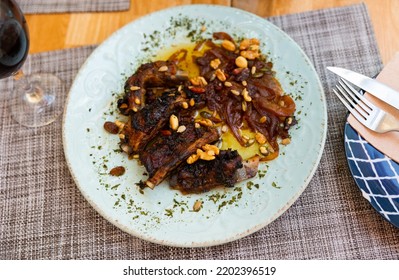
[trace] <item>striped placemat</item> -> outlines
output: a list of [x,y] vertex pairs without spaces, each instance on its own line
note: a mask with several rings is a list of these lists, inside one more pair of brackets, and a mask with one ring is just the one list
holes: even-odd
[[[11,79],[0,81],[0,172],[0,259],[399,259],[399,230],[383,219],[362,196],[349,172],[344,151],[343,130],[346,119],[346,111],[331,91],[336,79],[327,73],[326,65],[338,65],[370,75],[377,73],[382,66],[370,19],[365,4],[340,8],[330,9],[271,18],[269,20],[280,27],[299,43],[314,63],[324,87],[328,104],[328,135],[324,153],[318,169],[306,190],[290,209],[272,223],[255,233],[234,242],[210,248],[179,248],[156,245],[129,235],[114,226],[97,213],[83,197],[74,183],[65,161],[62,142],[62,124],[61,119],[50,125],[35,130],[22,127],[13,121],[7,109],[7,94],[11,89]],[[70,86],[78,70],[95,47],[85,47],[32,55],[24,67],[26,72],[48,71],[56,73]]]

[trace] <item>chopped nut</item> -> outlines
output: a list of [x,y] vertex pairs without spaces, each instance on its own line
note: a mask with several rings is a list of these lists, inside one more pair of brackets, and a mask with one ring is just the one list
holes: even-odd
[[242,85],[245,86],[247,86],[247,81],[243,80],[245,81],[242,81]]
[[252,38],[250,39],[245,39],[241,41],[240,46],[239,45],[240,50],[245,50],[252,47],[257,46],[259,46],[260,43],[258,39],[256,38]]
[[201,111],[200,114],[200,116],[206,119],[208,119],[212,117],[212,114],[210,112],[206,111]]
[[139,159],[139,154],[136,154],[132,156],[134,159]]
[[201,85],[200,84],[200,82],[198,78],[198,77],[194,77],[190,79],[191,84],[197,86]]
[[184,109],[188,109],[189,105],[188,103],[184,101],[184,102],[181,103],[182,108]]
[[255,66],[252,66],[251,71],[251,73],[252,75],[256,73],[256,69],[257,70]]
[[213,155],[219,155],[220,152],[218,147],[214,145],[207,144],[203,146],[202,149],[207,152],[212,151],[213,153]]
[[267,117],[266,116],[262,116],[259,120],[260,123],[265,123],[267,121]]
[[116,127],[117,125],[119,129],[122,130],[124,127],[125,125],[126,124],[118,120],[116,120],[115,123]]
[[235,89],[231,90],[230,91],[230,92],[237,96],[241,95],[239,94],[241,93],[237,90],[233,90]]
[[213,126],[214,125],[212,121],[209,119],[199,119],[201,120],[196,120],[196,124],[197,123],[204,126],[209,127]]
[[133,91],[141,89],[140,87],[136,86],[132,86],[131,85],[130,90]]
[[165,66],[161,66],[158,70],[160,72],[164,72],[168,71],[168,66],[164,65]]
[[255,134],[255,138],[258,143],[262,145],[266,143],[267,140],[265,136],[261,133],[258,132]]
[[269,155],[269,151],[268,150],[265,146],[261,146],[259,149],[259,150],[261,154],[266,156]]
[[242,101],[242,110],[245,112],[247,109],[247,102],[246,101]]
[[201,126],[199,123],[195,123],[195,128],[200,128]]
[[152,189],[154,189],[155,185],[151,182],[149,181],[147,181],[145,182],[148,187]]
[[211,81],[211,82],[215,80],[216,76],[215,73],[212,73],[210,78],[209,81]]
[[237,67],[242,68],[247,68],[248,64],[248,62],[246,58],[242,56],[238,56],[235,60],[235,65],[236,63]]
[[255,139],[251,138],[251,140],[250,138],[246,144],[246,147],[248,147],[254,144],[255,143]]
[[190,79],[191,84],[195,85],[196,86],[206,86],[208,84],[205,78],[201,76],[196,76],[198,77],[194,77]]
[[219,66],[221,63],[221,62],[219,58],[215,58],[217,59],[213,59],[210,63],[210,66],[214,69],[216,70]]
[[252,99],[249,95],[248,91],[245,87],[242,92],[242,95],[245,101],[247,102],[251,102],[252,100]]
[[250,40],[250,44],[253,45],[259,45],[260,43],[259,39],[255,38],[251,38]]
[[222,132],[224,133],[228,131],[228,126],[227,125],[223,125],[221,129]]
[[282,139],[281,144],[286,145],[290,144],[291,143],[291,139],[289,138],[284,138],[286,139]]
[[253,60],[259,57],[260,56],[259,52],[255,51],[242,51],[241,50],[240,55],[249,60]]
[[177,115],[176,117],[173,113],[170,117],[169,124],[171,129],[173,130],[177,130],[179,126],[179,121],[177,117]]
[[190,86],[189,88],[192,92],[197,93],[199,93],[200,94],[205,92],[205,88],[201,87],[196,87]]
[[118,134],[120,129],[114,122],[106,121],[108,122],[105,122],[103,126],[106,131],[112,134]]
[[227,81],[223,84],[227,87],[232,87],[232,83]]
[[136,105],[140,105],[141,103],[141,102],[140,98],[136,97],[134,101]]
[[256,73],[255,72],[252,76],[255,78],[260,78],[264,76],[264,73],[260,72]]
[[193,164],[195,162],[199,159],[199,155],[197,154],[192,154],[191,156],[187,158],[186,162],[189,164]]
[[128,105],[126,103],[122,103],[124,104],[121,104],[119,108],[122,109],[128,108]]
[[240,50],[244,50],[248,48],[250,44],[250,40],[249,39],[245,39],[241,41],[240,44],[239,48]]
[[109,173],[112,176],[120,176],[124,174],[125,172],[125,168],[122,166],[118,166],[113,168],[112,168]]
[[186,130],[186,126],[182,125],[177,128],[177,133],[181,133],[185,131]]
[[248,50],[253,51],[258,51],[259,49],[259,45],[252,44],[254,45],[250,45],[248,49]]
[[227,50],[233,52],[235,51],[236,47],[233,42],[232,42],[228,40],[224,40],[222,43],[222,47]]
[[120,133],[119,135],[118,135],[121,140],[124,140],[125,138],[125,134]]
[[206,152],[200,149],[197,149],[197,155],[198,155],[200,159],[208,161],[216,159],[214,155],[210,155]]
[[138,112],[138,109],[136,107],[132,107],[132,111],[134,112]]
[[193,206],[193,211],[196,212],[200,211],[200,210],[202,207],[202,201],[200,200],[196,200]]
[[208,84],[205,78],[201,76],[199,76],[200,85],[202,86],[206,86]]
[[226,77],[223,71],[219,69],[217,69],[215,73],[216,76],[219,80],[223,82],[226,81]]
[[192,106],[196,105],[195,104],[195,101],[192,97],[189,101],[189,105]]

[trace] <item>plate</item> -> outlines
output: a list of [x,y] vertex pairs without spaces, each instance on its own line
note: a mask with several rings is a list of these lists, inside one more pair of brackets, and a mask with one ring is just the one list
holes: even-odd
[[[64,116],[63,132],[64,150],[71,173],[82,194],[103,217],[124,231],[151,242],[172,246],[191,247],[213,246],[242,238],[268,225],[290,207],[304,190],[313,176],[321,157],[326,137],[327,119],[325,96],[319,79],[310,61],[302,50],[288,35],[266,20],[238,9],[211,5],[191,5],[176,7],[150,14],[129,24],[118,31],[93,51],[78,73],[70,90]],[[105,132],[102,126],[105,121],[119,119],[116,108],[117,97],[123,90],[124,82],[137,68],[142,63],[150,60],[162,49],[175,45],[184,44],[210,36],[217,31],[224,31],[237,37],[260,38],[262,51],[274,62],[274,68],[284,90],[296,99],[299,124],[291,130],[292,143],[282,148],[278,159],[260,166],[258,175],[250,181],[242,182],[234,188],[215,190],[205,194],[185,196],[171,189],[164,183],[151,190],[141,190],[136,184],[146,176],[144,168],[117,151],[119,142],[116,137]],[[108,176],[110,168],[121,165],[126,168],[126,173],[120,177]],[[196,200],[202,200],[202,209],[196,213],[192,209]]]
[[379,151],[358,134],[347,122],[344,129],[345,139],[345,151],[350,171],[364,198],[368,200],[375,210],[379,213],[388,221],[399,228],[399,164],[388,157]]

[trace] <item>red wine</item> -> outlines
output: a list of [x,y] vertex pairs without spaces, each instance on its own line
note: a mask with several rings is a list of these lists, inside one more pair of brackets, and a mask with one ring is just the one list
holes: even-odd
[[25,60],[29,49],[29,36],[26,21],[23,14],[17,4],[12,0],[1,0],[0,5],[0,79],[7,77],[15,73],[21,67]]

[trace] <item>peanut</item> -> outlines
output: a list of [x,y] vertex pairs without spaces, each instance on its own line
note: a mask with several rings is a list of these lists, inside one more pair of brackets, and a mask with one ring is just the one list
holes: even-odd
[[170,117],[169,124],[171,129],[173,130],[177,130],[179,126],[179,121],[177,117],[177,115],[176,117],[173,113]]
[[236,47],[233,42],[232,42],[228,40],[224,40],[222,43],[222,47],[227,50],[233,52],[235,51]]
[[237,67],[242,68],[247,68],[248,66],[248,62],[246,58],[242,56],[238,56],[235,60],[235,65],[236,63]]

